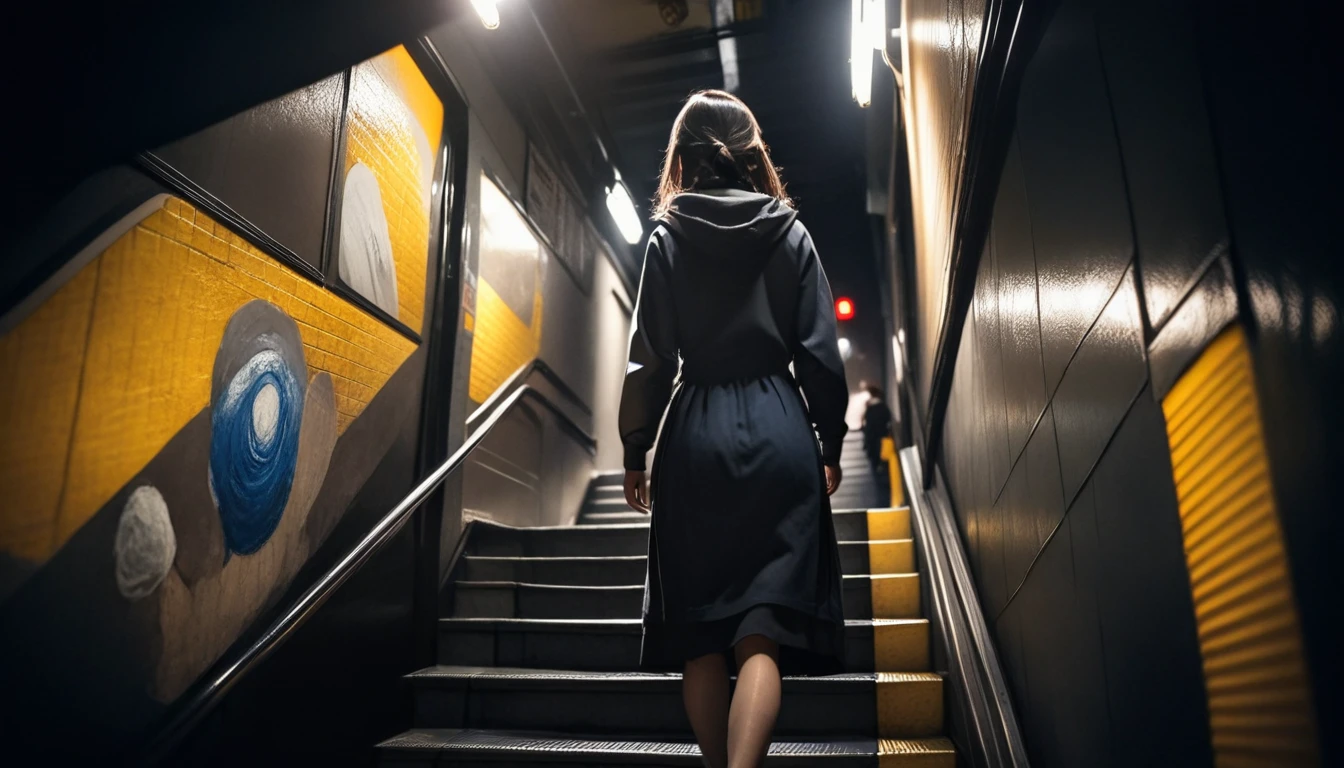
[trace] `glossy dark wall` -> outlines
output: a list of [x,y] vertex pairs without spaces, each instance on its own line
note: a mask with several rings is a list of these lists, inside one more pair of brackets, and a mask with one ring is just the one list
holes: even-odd
[[316,269],[322,269],[328,191],[332,182],[332,158],[337,145],[345,87],[345,73],[341,73],[240,113],[155,151],[162,159],[263,230]]
[[947,298],[947,273],[957,236],[954,221],[960,177],[967,153],[968,131],[977,80],[979,56],[989,3],[940,0],[907,0],[899,4],[903,29],[921,32],[903,37],[905,132],[912,200],[910,226],[913,250],[917,257],[907,275],[911,284],[902,288],[909,300],[906,312],[911,324],[906,341],[916,408],[927,414],[930,406],[937,352]]
[[995,637],[1033,766],[1209,765],[1212,761],[1204,684],[1161,398],[1184,367],[1236,314],[1227,224],[1191,6],[1179,3],[1124,3],[1077,0],[1060,4],[1023,76],[1008,154],[957,360],[941,458],[988,622]]
[[1344,646],[1344,601],[1340,600],[1342,538],[1340,534],[1340,468],[1344,466],[1344,333],[1344,262],[1339,249],[1340,114],[1337,95],[1344,59],[1333,4],[1300,0],[1272,4],[1241,1],[1227,4],[1206,0],[1197,4],[1196,28],[1216,152],[1218,156],[1239,292],[1247,322],[1266,441],[1311,676],[1323,765],[1344,764],[1344,687],[1344,662],[1338,649]]

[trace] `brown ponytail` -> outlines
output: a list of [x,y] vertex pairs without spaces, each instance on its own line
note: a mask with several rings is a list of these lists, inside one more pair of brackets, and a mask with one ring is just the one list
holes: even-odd
[[727,92],[710,90],[696,93],[690,97],[674,123],[665,156],[658,190],[655,197],[654,219],[662,218],[671,209],[674,196],[709,181],[723,181],[775,197],[788,205],[792,205],[761,137],[760,128],[751,112],[741,100]]

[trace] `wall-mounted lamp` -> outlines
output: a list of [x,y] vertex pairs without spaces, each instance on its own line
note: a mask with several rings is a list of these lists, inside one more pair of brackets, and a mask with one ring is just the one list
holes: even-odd
[[887,30],[885,19],[885,0],[852,0],[851,39],[851,72],[853,97],[861,107],[867,107],[871,102],[872,76],[872,59],[874,50],[885,50]]
[[482,23],[486,29],[492,30],[497,29],[500,23],[500,18],[496,0],[471,0],[471,4],[480,17]]
[[630,245],[639,244],[643,238],[643,229],[641,220],[630,193],[618,176],[606,191],[606,206],[622,235]]

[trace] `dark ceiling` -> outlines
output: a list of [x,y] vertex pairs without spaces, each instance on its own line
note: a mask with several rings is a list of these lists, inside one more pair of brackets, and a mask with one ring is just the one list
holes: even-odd
[[[842,0],[771,0],[734,3],[737,18],[716,30],[712,26],[709,0],[687,0],[687,18],[675,27],[663,23],[656,0],[582,0],[564,3],[563,21],[575,45],[566,63],[583,98],[614,145],[614,154],[637,199],[648,206],[673,118],[688,95],[698,89],[724,87],[718,44],[722,37],[736,41],[740,86],[736,91],[756,113],[777,165],[782,167],[791,192],[804,208],[864,187],[863,113],[849,95],[849,3]],[[620,14],[607,12],[620,5]]]
[[729,35],[735,40],[740,84],[736,92],[755,111],[775,161],[821,254],[835,293],[852,297],[858,310],[855,321],[840,330],[855,344],[851,376],[879,376],[884,355],[875,255],[876,224],[866,212],[865,112],[851,98],[849,63],[850,3],[843,0],[763,0],[734,3],[735,20],[715,30],[709,0],[688,0],[686,20],[672,27],[662,21],[658,0],[569,0],[556,4],[546,23],[568,42],[564,63],[595,127],[647,215],[671,125],[687,95],[698,89],[724,87],[718,40]]

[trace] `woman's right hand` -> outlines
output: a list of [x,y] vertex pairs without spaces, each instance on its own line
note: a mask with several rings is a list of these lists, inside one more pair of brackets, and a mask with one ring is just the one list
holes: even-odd
[[650,513],[649,482],[645,471],[626,470],[624,481],[624,493],[627,504],[631,507],[646,514]]
[[839,466],[828,466],[824,466],[827,494],[829,496],[833,495],[838,489],[841,483],[842,477],[842,472]]

